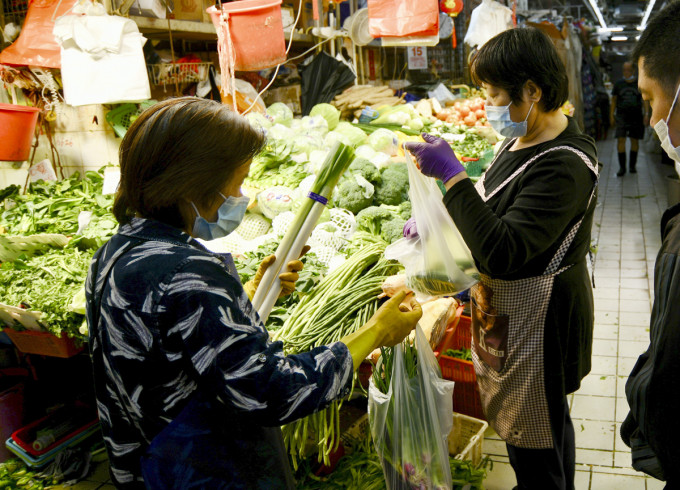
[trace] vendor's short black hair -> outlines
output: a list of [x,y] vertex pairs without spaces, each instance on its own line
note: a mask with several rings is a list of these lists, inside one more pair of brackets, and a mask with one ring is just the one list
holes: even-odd
[[680,81],[680,1],[673,1],[661,10],[650,20],[641,36],[632,53],[632,61],[637,65],[640,59],[643,58],[643,67],[647,76],[655,80],[668,95],[669,97],[673,97]]
[[550,39],[541,31],[533,27],[506,30],[497,35],[483,45],[472,62],[471,69],[473,79],[477,84],[486,83],[505,90],[509,93],[511,100],[516,103],[522,101],[522,90],[527,81],[531,80],[541,88],[542,94],[540,104],[543,111],[550,112],[559,109],[568,99],[569,84],[565,67]]

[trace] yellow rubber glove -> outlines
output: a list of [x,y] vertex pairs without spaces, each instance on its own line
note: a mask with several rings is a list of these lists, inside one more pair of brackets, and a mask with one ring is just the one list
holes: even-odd
[[[282,289],[279,298],[288,295],[295,291],[295,283],[299,278],[298,272],[302,270],[304,264],[299,260],[289,261],[286,267],[287,271],[280,274],[279,278],[281,282]],[[251,302],[254,297],[256,291],[267,269],[274,263],[276,259],[275,255],[270,255],[262,261],[254,277],[244,285],[244,289]],[[301,258],[309,251],[310,247],[305,245],[300,256]]]
[[413,297],[410,301],[410,307],[402,303],[409,292],[401,291],[395,295],[381,306],[372,318],[356,332],[340,339],[347,345],[353,360],[355,371],[364,359],[375,349],[382,346],[390,347],[399,343],[414,329],[422,315],[422,310],[420,305]]

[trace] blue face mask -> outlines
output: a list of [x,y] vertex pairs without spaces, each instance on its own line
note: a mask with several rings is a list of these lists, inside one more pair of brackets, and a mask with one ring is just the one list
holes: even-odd
[[525,136],[527,133],[527,123],[529,115],[534,105],[533,102],[524,121],[518,123],[511,120],[510,113],[510,103],[506,106],[493,106],[486,104],[485,108],[488,121],[494,130],[506,138],[513,138]]
[[192,236],[205,240],[211,240],[223,237],[234,231],[242,221],[247,209],[249,198],[245,196],[236,197],[232,196],[226,197],[220,194],[224,199],[224,201],[218,210],[217,222],[209,222],[201,216],[193,202],[191,204],[195,211],[197,216],[195,220],[192,232]]

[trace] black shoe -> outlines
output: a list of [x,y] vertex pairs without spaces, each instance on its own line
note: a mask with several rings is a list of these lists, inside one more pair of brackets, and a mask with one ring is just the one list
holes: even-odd
[[633,174],[637,173],[636,168],[633,166],[631,166],[629,170],[630,173]]
[[619,177],[624,176],[626,172],[625,168],[622,168],[617,172],[616,176]]

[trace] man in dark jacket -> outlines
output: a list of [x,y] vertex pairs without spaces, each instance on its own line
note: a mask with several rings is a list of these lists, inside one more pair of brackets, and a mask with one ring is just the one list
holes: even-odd
[[[656,260],[654,284],[655,295],[650,326],[650,345],[646,352],[640,356],[626,384],[626,394],[631,410],[621,428],[622,440],[632,448],[633,468],[667,482],[666,489],[680,488],[680,419],[677,408],[677,400],[680,389],[680,260],[680,204],[667,209],[662,219],[661,228],[663,243]],[[674,161],[676,169],[680,175],[680,107],[677,101],[680,88],[680,1],[674,1],[660,11],[648,25],[633,53],[633,59],[639,67],[639,87],[643,98],[650,101],[652,110],[650,122],[659,136],[664,150]]]

